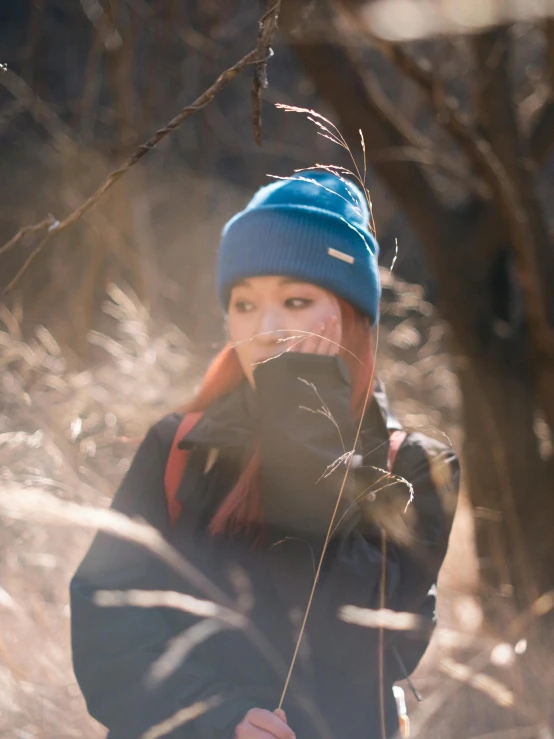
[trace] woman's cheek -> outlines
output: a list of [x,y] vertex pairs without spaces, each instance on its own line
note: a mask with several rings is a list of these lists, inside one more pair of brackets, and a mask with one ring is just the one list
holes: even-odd
[[308,330],[312,328],[317,324],[324,323],[334,315],[336,315],[331,306],[325,305],[318,305],[308,312],[310,314],[305,316],[305,322],[307,325]]
[[253,333],[252,326],[253,323],[251,315],[247,313],[235,315],[229,322],[229,333],[232,340],[240,342],[246,341],[252,338]]
[[294,333],[296,331],[309,331],[313,329],[314,321],[313,317],[310,312],[306,311],[303,315],[297,317],[296,320],[291,321],[287,328],[290,332]]

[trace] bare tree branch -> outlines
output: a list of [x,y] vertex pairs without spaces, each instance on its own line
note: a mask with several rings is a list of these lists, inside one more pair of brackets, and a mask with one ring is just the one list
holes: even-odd
[[530,163],[530,152],[525,138],[519,129],[515,105],[513,101],[509,68],[511,57],[511,40],[509,28],[499,28],[474,38],[473,45],[479,69],[475,77],[476,99],[480,125],[497,157],[501,160],[507,176],[513,187],[514,195],[526,215],[527,247],[542,267],[542,273],[537,271],[535,288],[542,292],[547,306],[547,312],[554,316],[554,302],[549,299],[550,288],[541,280],[541,274],[548,274],[554,267],[547,226],[535,191]]
[[[305,34],[295,30],[301,27],[302,6],[294,0],[284,0],[282,7],[282,26],[289,35],[291,45],[303,66],[322,95],[334,108],[339,116],[341,132],[352,141],[358,141],[360,128],[366,142],[368,160],[390,188],[424,245],[440,289],[438,299],[444,314],[471,345],[476,340],[467,329],[467,320],[459,318],[472,307],[467,305],[467,294],[460,290],[461,281],[457,278],[461,270],[468,273],[468,261],[464,254],[464,247],[473,237],[474,215],[479,217],[482,209],[487,209],[486,225],[493,218],[495,225],[491,232],[498,233],[503,228],[496,206],[491,207],[480,198],[476,198],[469,213],[467,207],[461,214],[445,205],[424,174],[422,165],[411,158],[383,157],[383,151],[414,149],[416,145],[412,140],[413,130],[406,126],[397,110],[383,93],[374,75],[367,72],[366,67],[356,63],[348,44],[338,28],[331,42],[321,35],[316,36],[308,29]],[[426,69],[416,68],[416,72],[422,81],[427,79]],[[464,126],[459,129],[474,134]],[[485,159],[485,155],[479,151],[479,156]]]
[[498,191],[502,165],[491,146],[474,129],[468,116],[460,111],[458,101],[448,94],[440,77],[433,72],[430,61],[424,58],[417,59],[410,55],[401,45],[384,41],[374,36],[369,28],[360,22],[359,17],[353,12],[350,1],[341,0],[340,7],[354,25],[355,31],[363,33],[400,71],[420,87],[427,95],[437,114],[437,120],[451,135],[458,144],[476,171],[494,190]]
[[412,161],[417,162],[436,171],[441,172],[445,175],[463,185],[480,198],[488,198],[491,191],[481,179],[468,173],[461,165],[458,159],[435,149],[430,140],[427,146],[402,147],[380,150],[373,150],[372,159],[373,163],[383,160]]
[[23,101],[19,100],[12,100],[3,106],[0,115],[0,136],[2,136],[8,129],[11,124],[12,120],[25,111],[27,107]]
[[[391,187],[406,213],[424,240],[439,249],[441,224],[448,211],[443,207],[425,176],[419,164],[405,159],[401,161],[381,158],[381,151],[416,146],[413,129],[404,122],[382,92],[374,76],[361,67],[347,48],[302,31],[303,5],[295,0],[286,0],[282,5],[282,26],[289,37],[289,43],[318,90],[337,112],[340,118],[340,130],[347,139],[358,142],[361,128],[366,143],[368,159]],[[379,152],[379,156],[373,161],[373,152]]]
[[21,240],[26,234],[41,231],[45,229],[52,228],[56,223],[55,219],[51,215],[43,220],[33,225],[26,226],[20,229],[10,240],[0,247],[0,255],[7,251]]
[[551,148],[554,144],[554,19],[549,19],[545,24],[545,32],[547,43],[547,61],[546,74],[549,90],[549,94],[538,114],[535,119],[535,125],[530,137],[529,145],[532,156],[536,163],[542,163],[546,158]]
[[42,100],[29,86],[25,81],[10,69],[6,69],[0,76],[0,82],[13,96],[20,104],[24,108],[30,111],[35,118],[50,134],[57,143],[64,146],[73,147],[74,143],[70,129],[66,125],[56,114],[49,105]]
[[84,13],[101,37],[106,50],[110,51],[114,51],[120,47],[122,43],[122,39],[110,16],[104,10],[99,0],[80,0],[80,4]]
[[545,160],[554,142],[554,98],[547,99],[536,116],[536,122],[529,140],[530,153],[535,163],[540,164]]
[[509,69],[511,58],[511,40],[509,28],[499,28],[476,37],[472,42],[478,65],[476,80],[476,95],[480,124],[503,168],[503,186],[495,193],[509,231],[509,241],[523,298],[524,309],[529,329],[531,352],[534,358],[533,366],[541,403],[550,428],[554,428],[554,401],[551,390],[554,379],[554,347],[552,342],[554,313],[554,297],[548,278],[554,268],[554,257],[545,217],[536,193],[528,144],[519,129],[512,95]]
[[510,62],[512,47],[509,29],[503,28],[487,32],[472,40],[472,44],[478,67],[474,85],[476,106],[479,125],[498,154],[502,156],[509,169],[513,169],[518,158],[522,154],[514,104],[513,105],[508,67]]
[[[447,94],[439,76],[433,73],[430,62],[425,59],[415,59],[401,45],[383,41],[374,37],[367,25],[362,22],[351,0],[336,0],[357,32],[362,32],[381,50],[383,54],[426,93],[437,113],[437,119],[458,144],[475,170],[491,188],[507,223],[520,230],[516,222],[514,208],[520,200],[534,199],[530,204],[535,215],[534,220],[537,224],[539,240],[542,245],[541,254],[549,259],[548,237],[528,172],[522,174],[528,183],[512,192],[511,184],[515,172],[522,173],[522,163],[531,152],[523,152],[515,118],[508,80],[495,80],[499,85],[490,84],[482,91],[480,108],[482,115],[494,96],[498,97],[499,89],[505,90],[502,101],[498,100],[494,111],[490,115],[490,125],[499,130],[505,130],[508,137],[500,151],[474,129],[468,117],[460,112],[457,101]],[[545,108],[532,140],[535,160],[543,160],[554,137],[554,100]],[[478,255],[479,261],[490,261],[498,250],[501,227],[496,226],[496,238],[480,239],[483,246]],[[547,21],[549,44],[549,69],[554,80],[554,21]],[[478,75],[478,80],[490,79],[490,64],[495,61],[489,50],[488,67]],[[486,213],[483,218],[486,225],[497,221],[496,213]],[[502,50],[498,41],[495,50],[498,63]],[[498,39],[504,30],[489,32],[485,37],[495,34]],[[536,282],[540,285],[540,272],[534,269]],[[514,164],[506,172],[505,161],[510,161]],[[474,42],[479,46],[481,36]]]
[[252,88],[253,122],[254,138],[256,143],[260,146],[262,145],[262,121],[261,123],[262,92],[267,86],[267,61],[271,53],[271,43],[274,35],[277,29],[281,0],[268,0],[268,7],[264,15],[259,22],[259,28],[257,50],[259,57],[262,61],[257,64],[254,71],[254,76]]
[[[480,63],[478,103],[481,124],[489,133],[496,132],[489,143],[473,129],[468,119],[460,113],[456,102],[446,94],[440,78],[432,72],[430,63],[416,60],[399,46],[372,39],[396,65],[428,94],[439,116],[439,120],[457,141],[478,173],[482,175],[493,190],[511,232],[525,300],[527,314],[537,346],[550,357],[554,359],[554,333],[550,327],[544,307],[545,290],[538,265],[549,252],[549,241],[544,220],[528,173],[521,164],[523,156],[521,138],[518,134],[514,109],[509,86],[506,60],[509,49],[508,31],[502,28],[478,36],[474,42]],[[343,1],[340,5],[348,11],[349,3]],[[363,30],[369,34],[369,30],[364,25]],[[529,232],[530,227],[534,232],[533,237]]]
[[128,19],[124,20],[125,15],[125,8],[113,3],[109,3],[106,16],[119,39],[119,43],[112,47],[106,46],[106,53],[104,57],[107,76],[111,89],[120,149],[121,153],[128,153],[136,142],[139,135],[137,128],[137,101],[135,97],[135,87],[133,83],[134,47],[134,34]]
[[104,181],[90,197],[64,219],[52,225],[50,220],[45,220],[21,230],[0,248],[0,252],[6,251],[16,245],[26,233],[48,228],[47,232],[35,251],[30,256],[4,291],[10,292],[18,283],[39,252],[53,236],[70,227],[98,202],[102,197],[124,174],[161,141],[175,130],[189,117],[210,103],[218,93],[249,65],[260,63],[258,50],[254,49],[221,74],[210,87],[206,90],[190,105],[185,107],[164,127],[155,132],[149,139],[138,147],[128,158],[121,167],[111,172]]
[[[458,111],[456,103],[447,96],[439,78],[433,74],[429,64],[416,61],[399,46],[378,42],[393,62],[427,92],[439,116],[439,120],[456,140],[470,161],[491,187],[509,230],[535,353],[548,359],[540,364],[551,379],[554,357],[554,335],[548,319],[554,310],[546,301],[549,291],[541,276],[550,272],[538,267],[552,262],[548,232],[534,189],[530,171],[525,165],[524,143],[518,131],[507,68],[509,41],[507,29],[498,29],[477,37],[474,43],[480,66],[478,76],[478,106],[481,126],[488,133],[488,140],[478,134]],[[554,421],[554,408],[545,409],[551,422]],[[496,250],[496,240],[491,240],[490,245]]]
[[[506,233],[513,252],[534,352],[540,358],[544,376],[554,380],[550,367],[554,369],[554,331],[549,323],[536,246],[539,224],[526,206],[534,196],[532,184],[523,198],[519,181],[515,182],[491,143],[475,130],[446,95],[439,81],[435,81],[428,68],[402,53],[396,53],[395,59],[429,95],[435,107],[441,114],[440,122],[445,126],[492,189],[495,203],[482,214],[486,225],[491,219],[498,224],[497,231]],[[457,232],[461,223],[456,214],[443,205],[415,162],[373,162],[371,143],[368,148],[368,158],[391,187],[424,243],[439,284],[448,294],[448,301],[443,301],[445,316],[472,345],[476,338],[468,330],[468,322],[456,315],[467,305],[467,295],[461,295],[461,281],[452,277],[461,269],[467,273],[466,258],[460,254],[460,248],[467,238],[467,228],[462,238]],[[340,115],[342,132],[353,138],[361,127],[365,140],[382,148],[405,146],[405,137],[395,119],[389,115],[378,86],[354,63],[346,43],[340,44],[340,36],[334,44],[315,39],[310,42],[297,35],[292,36],[291,43],[301,61],[319,89]],[[286,28],[294,27],[295,2],[283,2],[283,21]],[[554,403],[547,409],[548,393],[544,392],[545,412],[554,428]],[[539,379],[539,386],[546,392],[546,383]],[[498,237],[491,242],[497,249]]]

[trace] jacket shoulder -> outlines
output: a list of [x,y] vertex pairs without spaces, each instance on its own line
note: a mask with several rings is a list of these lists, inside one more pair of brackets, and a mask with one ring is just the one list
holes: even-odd
[[404,447],[404,465],[407,479],[411,475],[416,479],[411,479],[411,482],[427,480],[434,489],[443,493],[449,491],[452,495],[450,502],[454,509],[460,483],[460,463],[455,451],[451,445],[442,441],[419,432],[409,432],[399,453],[399,457]]
[[161,418],[150,427],[145,436],[145,441],[149,440],[153,443],[156,443],[160,451],[161,456],[167,458],[176,433],[183,418],[184,413],[173,412]]
[[451,444],[445,442],[417,431],[410,431],[406,430],[406,436],[405,445],[422,451],[429,457],[447,456],[452,459],[457,459],[457,456]]

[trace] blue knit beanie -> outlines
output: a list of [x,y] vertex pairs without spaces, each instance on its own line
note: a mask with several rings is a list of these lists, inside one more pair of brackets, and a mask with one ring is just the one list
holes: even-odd
[[380,285],[377,261],[378,245],[369,228],[369,213],[366,200],[358,186],[324,170],[313,170],[261,187],[245,208],[231,219],[223,229],[217,267],[218,293],[224,309],[228,309],[232,287],[241,279],[257,276],[278,275],[293,277],[322,287],[351,303],[375,323],[378,316]]

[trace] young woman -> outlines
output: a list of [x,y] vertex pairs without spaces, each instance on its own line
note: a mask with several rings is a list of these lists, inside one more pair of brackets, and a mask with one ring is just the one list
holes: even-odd
[[[174,505],[169,506],[164,482],[167,460],[184,414],[169,415],[150,429],[114,499],[113,509],[148,522],[233,602],[252,602],[248,613],[252,630],[221,628],[202,641],[196,625],[186,659],[162,683],[152,684],[151,671],[174,638],[201,621],[172,608],[100,607],[94,602],[96,590],[178,591],[206,598],[143,548],[105,534],[98,534],[71,584],[72,637],[75,672],[91,714],[108,728],[111,739],[133,739],[192,704],[218,696],[207,712],[165,734],[175,739],[316,739],[384,739],[399,731],[392,684],[414,670],[427,646],[434,617],[434,585],[447,547],[459,474],[457,459],[449,448],[416,432],[407,434],[395,456],[393,478],[387,472],[391,434],[400,429],[373,374],[372,327],[378,319],[379,285],[376,242],[368,227],[370,213],[358,187],[327,172],[315,171],[265,186],[223,230],[218,263],[218,290],[226,315],[230,342],[212,363],[187,413],[198,413],[195,425],[177,441],[189,453]],[[343,605],[414,613],[425,626],[411,633],[360,627],[339,617]],[[335,506],[348,464],[349,469],[282,711],[276,711]]]

